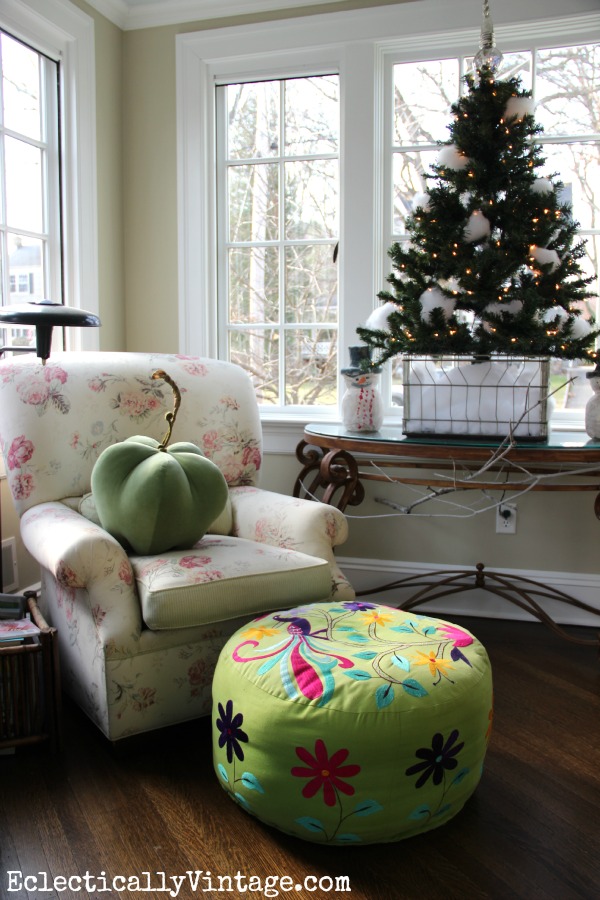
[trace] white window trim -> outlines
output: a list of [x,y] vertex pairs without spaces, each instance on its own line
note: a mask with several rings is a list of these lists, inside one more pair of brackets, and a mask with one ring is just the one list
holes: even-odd
[[[214,85],[229,80],[336,71],[341,75],[341,184],[339,290],[343,300],[340,306],[339,341],[341,366],[346,346],[357,341],[355,329],[378,304],[377,294],[385,285],[385,254],[380,252],[384,236],[382,185],[387,154],[380,126],[386,103],[383,74],[390,60],[411,60],[447,51],[450,55],[475,52],[478,46],[480,22],[472,23],[472,4],[457,3],[452,12],[454,29],[438,33],[440,4],[424,0],[418,4],[319,15],[249,26],[236,26],[180,35],[176,38],[177,68],[177,101],[180,352],[212,356],[217,354],[216,315],[216,247],[214,179],[215,161]],[[506,0],[496,15],[496,44],[514,49],[535,43],[586,42],[600,39],[600,15],[587,0],[571,0],[569,17],[562,14],[563,0]],[[269,416],[268,410],[260,411],[266,425],[276,420],[278,436],[302,420],[338,419],[337,411],[312,409],[301,416]],[[536,12],[538,21],[523,20]]]
[[[98,314],[98,263],[95,50],[93,19],[65,0],[2,0],[0,23],[6,30],[61,63],[62,144],[63,156],[62,162],[63,204],[64,299],[66,304]],[[97,349],[99,345],[98,329],[66,329],[69,349]]]

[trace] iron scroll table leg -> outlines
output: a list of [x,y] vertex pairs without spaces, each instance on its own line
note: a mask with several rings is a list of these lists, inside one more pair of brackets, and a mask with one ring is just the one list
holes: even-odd
[[[302,440],[297,446],[296,456],[303,467],[294,484],[293,496],[308,499],[317,500],[333,506],[337,495],[339,495],[335,504],[343,512],[348,505],[357,506],[363,501],[365,494],[364,488],[360,480],[360,473],[355,459],[348,451],[334,449],[326,452],[319,448],[312,447],[307,441]],[[322,490],[322,497],[318,496]]]

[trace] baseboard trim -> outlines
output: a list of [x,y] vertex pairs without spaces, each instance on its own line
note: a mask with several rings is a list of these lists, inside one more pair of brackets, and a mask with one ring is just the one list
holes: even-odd
[[[598,616],[554,600],[537,599],[540,605],[557,623],[583,626],[600,627],[600,576],[595,575],[532,570],[502,569],[489,567],[490,571],[534,580],[598,609]],[[337,557],[337,563],[357,591],[374,590],[402,578],[472,569],[475,576],[475,567],[470,564],[460,565],[437,565],[398,561]],[[427,613],[477,616],[491,618],[535,621],[532,615],[506,600],[484,590],[474,589],[424,603],[419,609]],[[397,607],[415,591],[408,588],[397,587],[390,590],[381,592],[378,598],[380,602]]]

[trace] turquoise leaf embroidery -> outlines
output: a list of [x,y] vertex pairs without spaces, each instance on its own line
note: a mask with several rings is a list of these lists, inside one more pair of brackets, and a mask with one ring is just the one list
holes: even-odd
[[410,819],[419,820],[423,819],[431,815],[431,808],[427,805],[421,805],[411,812],[409,816]]
[[428,693],[424,687],[420,683],[414,679],[407,679],[401,683],[403,688],[408,694],[414,697],[423,697],[428,695]]
[[444,804],[440,809],[436,810],[434,816],[440,816],[446,813],[450,810],[452,805],[450,804]]
[[352,631],[356,630],[351,626],[347,626],[349,625],[344,626],[340,625],[341,626],[337,626],[337,631]]
[[353,815],[362,816],[367,816],[380,811],[384,808],[376,800],[369,799],[358,804],[352,812]]
[[264,793],[264,790],[259,781],[254,775],[248,772],[242,773],[241,780],[242,784],[249,790],[255,790],[261,793]]
[[401,625],[399,626],[394,626],[390,627],[391,631],[403,633],[410,633],[412,634],[414,629],[406,625]]
[[435,634],[437,630],[437,628],[433,626],[428,626],[424,628],[423,627],[422,634],[427,636]]
[[350,678],[354,680],[368,680],[372,677],[369,673],[363,670],[356,669],[351,671],[345,672],[346,677]]
[[235,799],[248,811],[252,811],[252,808],[248,802],[245,797],[244,797],[237,791],[234,795]]
[[410,663],[408,659],[404,657],[397,654],[393,654],[391,658],[394,665],[406,671],[410,671]]
[[353,658],[363,659],[366,660],[370,660],[376,657],[377,653],[373,651],[363,651],[359,653],[353,654]]
[[393,686],[390,684],[384,684],[379,687],[375,693],[376,701],[378,709],[383,709],[393,702],[395,696]]
[[349,833],[339,835],[335,838],[336,842],[343,843],[347,843],[360,842],[361,838],[357,835]]
[[220,775],[223,780],[227,783],[229,783],[229,780],[227,772],[223,765],[220,762],[217,767]]
[[353,633],[349,635],[348,634],[348,639],[353,641],[360,642],[364,642],[362,643],[368,642],[369,639],[366,636],[359,633]]
[[470,772],[469,768],[464,768],[459,771],[452,781],[452,784],[459,784],[466,776]]
[[301,825],[303,827],[307,830],[314,833],[320,833],[324,832],[324,828],[322,823],[318,820],[314,818],[306,816],[308,817],[302,817],[295,820],[297,824]]

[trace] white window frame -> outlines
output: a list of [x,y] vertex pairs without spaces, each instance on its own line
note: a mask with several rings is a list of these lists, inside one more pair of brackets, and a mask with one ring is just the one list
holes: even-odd
[[[98,314],[98,254],[96,130],[95,49],[93,19],[66,0],[2,0],[0,11],[0,25],[12,35],[61,63],[61,149],[62,212],[63,296],[65,304]],[[67,349],[93,350],[99,347],[98,329],[66,329]],[[56,246],[52,252],[62,252]]]
[[[385,287],[389,266],[386,253],[389,230],[389,198],[383,196],[387,173],[391,172],[391,139],[386,140],[382,130],[391,101],[391,70],[394,62],[474,54],[479,44],[480,22],[471,23],[472,5],[453,8],[453,29],[439,32],[440,4],[423,0],[418,4],[327,14],[243,27],[236,26],[177,36],[177,102],[180,352],[217,356],[216,266],[215,129],[214,85],[222,82],[326,72],[340,73],[341,130],[339,301],[339,365],[343,365],[347,346],[357,342],[355,330],[379,304],[377,293]],[[555,44],[584,43],[600,40],[600,16],[586,0],[572,0],[569,17],[562,15],[562,0],[506,0],[496,16],[496,44],[505,51]],[[338,419],[334,411],[312,407],[294,415],[270,415],[268,409],[260,411],[264,422],[285,431],[285,423]],[[537,21],[522,20],[536,11]],[[399,424],[399,412],[390,420]]]

